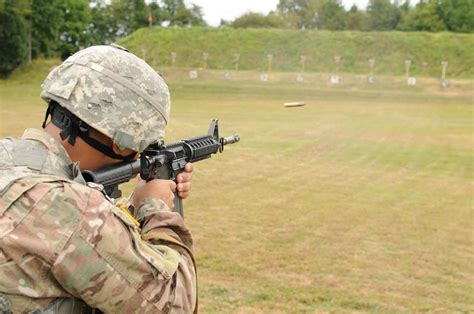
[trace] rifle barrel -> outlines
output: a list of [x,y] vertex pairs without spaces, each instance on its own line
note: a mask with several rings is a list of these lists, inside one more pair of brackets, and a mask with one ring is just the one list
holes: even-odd
[[240,139],[239,135],[232,135],[221,139],[222,143],[222,145],[225,145],[232,144],[236,143],[240,141]]

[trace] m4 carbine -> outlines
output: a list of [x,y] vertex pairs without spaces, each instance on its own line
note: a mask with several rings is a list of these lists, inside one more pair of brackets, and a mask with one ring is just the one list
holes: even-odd
[[[87,170],[82,172],[85,181],[103,185],[106,194],[112,198],[117,198],[121,196],[121,192],[118,188],[119,184],[127,182],[132,179],[139,173],[143,180],[161,179],[176,180],[177,175],[184,171],[186,163],[190,162],[195,163],[195,162],[209,158],[214,154],[218,152],[223,152],[225,145],[238,142],[241,138],[237,135],[233,135],[223,138],[219,138],[218,124],[218,120],[213,119],[206,135],[199,136],[170,143],[171,144],[156,143],[149,145],[140,155],[140,159],[134,161],[124,162],[93,171]],[[175,211],[183,216],[183,209],[182,200],[175,191]]]

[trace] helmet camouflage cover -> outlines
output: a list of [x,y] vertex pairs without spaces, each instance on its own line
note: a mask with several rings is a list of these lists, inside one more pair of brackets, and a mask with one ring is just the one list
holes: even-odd
[[41,97],[48,102],[54,100],[85,122],[94,128],[112,139],[115,144],[140,152],[150,144],[163,139],[165,127],[169,119],[170,103],[169,89],[163,79],[147,64],[124,48],[115,46],[94,46],[80,51],[70,57],[49,73],[42,85]]

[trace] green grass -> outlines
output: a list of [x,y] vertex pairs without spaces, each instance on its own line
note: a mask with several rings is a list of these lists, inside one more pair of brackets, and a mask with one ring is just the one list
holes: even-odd
[[369,70],[368,59],[376,58],[375,73],[379,75],[405,75],[405,59],[412,60],[411,74],[419,76],[436,77],[441,76],[441,61],[448,60],[449,64],[447,72],[448,77],[474,78],[474,55],[471,50],[474,45],[474,34],[410,32],[353,32],[307,31],[272,29],[239,29],[225,28],[221,29],[205,28],[161,28],[156,27],[141,29],[119,42],[155,66],[171,65],[170,52],[177,52],[176,65],[183,67],[203,67],[202,52],[209,52],[208,67],[214,69],[234,69],[233,56],[236,52],[241,54],[240,70],[267,71],[267,54],[274,54],[273,69],[277,71],[300,72],[300,55],[307,56],[305,68],[309,72],[332,72],[336,71],[333,59],[335,55],[340,55],[342,60],[339,71],[345,73],[367,74]]
[[[192,195],[184,203],[186,220],[194,235],[199,279],[200,310],[205,313],[294,313],[333,312],[340,313],[470,312],[474,311],[473,190],[473,124],[472,81],[456,80],[449,89],[441,89],[435,79],[421,79],[415,88],[408,88],[400,77],[379,76],[375,85],[369,87],[361,76],[345,75],[340,86],[329,86],[327,74],[309,74],[302,85],[294,81],[294,73],[274,73],[268,83],[258,82],[258,72],[235,73],[233,81],[223,81],[223,71],[200,72],[203,80],[189,81],[185,69],[163,68],[163,72],[170,85],[173,104],[167,139],[172,140],[205,133],[211,118],[219,118],[221,135],[237,133],[243,138],[240,143],[228,147],[223,154],[195,164]],[[0,81],[1,135],[20,135],[23,128],[40,125],[45,107],[37,97],[39,80],[28,80],[28,71],[7,81]],[[285,101],[305,101],[307,106],[289,109],[282,106]],[[129,193],[132,185],[125,185],[124,190]]]

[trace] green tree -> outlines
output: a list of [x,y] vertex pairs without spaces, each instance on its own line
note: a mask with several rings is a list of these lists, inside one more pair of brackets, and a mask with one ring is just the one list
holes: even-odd
[[192,4],[190,9],[189,10],[191,17],[190,21],[192,26],[206,26],[207,24],[204,19],[203,16],[202,7],[198,6],[199,5]]
[[346,14],[346,28],[350,30],[354,30],[363,31],[368,29],[368,24],[367,17],[365,13],[365,12],[359,10],[357,6],[354,3],[351,8]]
[[403,17],[403,15],[407,15],[411,10],[410,0],[406,0],[399,8],[400,8],[400,11],[402,15]]
[[346,13],[344,8],[339,0],[327,0],[322,6],[319,15],[318,25],[320,29],[335,30],[342,30],[346,28]]
[[183,26],[205,26],[206,24],[202,16],[202,8],[196,5],[192,4],[191,8],[187,8],[183,3],[178,9],[175,15],[171,18],[170,25]]
[[406,31],[424,31],[437,32],[446,30],[446,26],[441,18],[438,13],[439,12],[438,5],[434,0],[427,2],[421,2],[417,4],[415,8],[408,13],[403,19],[399,28]]
[[155,25],[161,25],[161,24],[164,20],[164,10],[155,2],[153,2],[148,5],[148,13],[150,17],[151,15],[153,19],[152,23]]
[[90,12],[91,20],[86,32],[90,36],[89,44],[108,44],[115,41],[117,38],[126,36],[140,28],[148,25],[148,15],[150,12],[150,7],[146,7],[144,0],[114,0],[110,5],[93,7]]
[[171,26],[202,26],[206,25],[205,21],[204,21],[202,12],[202,8],[198,6],[193,4],[191,8],[187,8],[183,0],[164,0],[162,9],[164,12],[164,22],[166,22]]
[[390,0],[369,0],[367,11],[370,31],[371,30],[381,31],[386,30],[394,30],[397,26],[400,21],[401,15],[400,9],[395,5],[390,2]]
[[230,25],[231,27],[238,28],[284,28],[285,24],[281,17],[275,14],[264,15],[259,13],[249,12],[235,19]]
[[61,9],[59,0],[32,0],[31,7],[32,13],[31,20],[32,42],[32,50],[33,58],[41,54],[47,57],[50,57],[57,54],[59,43],[60,28],[63,20],[63,13]]
[[406,19],[408,15],[411,11],[412,9],[410,5],[410,0],[407,0],[403,2],[403,4],[399,7],[400,13],[400,20],[398,24],[397,29],[403,29],[405,22]]
[[86,32],[87,29],[91,20],[91,15],[88,0],[62,0],[59,4],[60,8],[63,13],[62,22],[59,31],[60,36],[59,37],[60,42],[59,47],[59,52],[63,60],[83,47],[89,44],[88,34]]
[[439,14],[443,21],[449,31],[458,32],[474,32],[474,0],[438,0]]
[[109,6],[98,6],[91,8],[91,20],[89,26],[86,31],[88,41],[86,45],[95,44],[109,44],[113,42],[117,38],[116,31],[116,27],[113,14],[112,8]]
[[112,21],[109,21],[110,25],[109,26],[112,30],[115,37],[121,37],[126,36],[130,34],[136,30],[147,25],[147,13],[146,6],[144,0],[114,0],[110,6],[112,17]]
[[277,6],[277,11],[280,16],[285,20],[288,26],[297,28],[302,29],[318,29],[318,16],[320,11],[326,0],[280,0]]
[[177,22],[175,18],[178,14],[179,9],[185,7],[184,1],[182,0],[163,0],[163,4],[162,8],[164,13],[164,22],[168,24],[169,25],[173,25]]
[[27,41],[27,24],[22,16],[15,11],[14,0],[6,0],[1,3],[0,18],[0,76],[6,76],[25,60],[28,52]]
[[219,22],[219,27],[225,27],[230,26],[231,22],[228,21],[224,19],[221,19],[220,24]]

